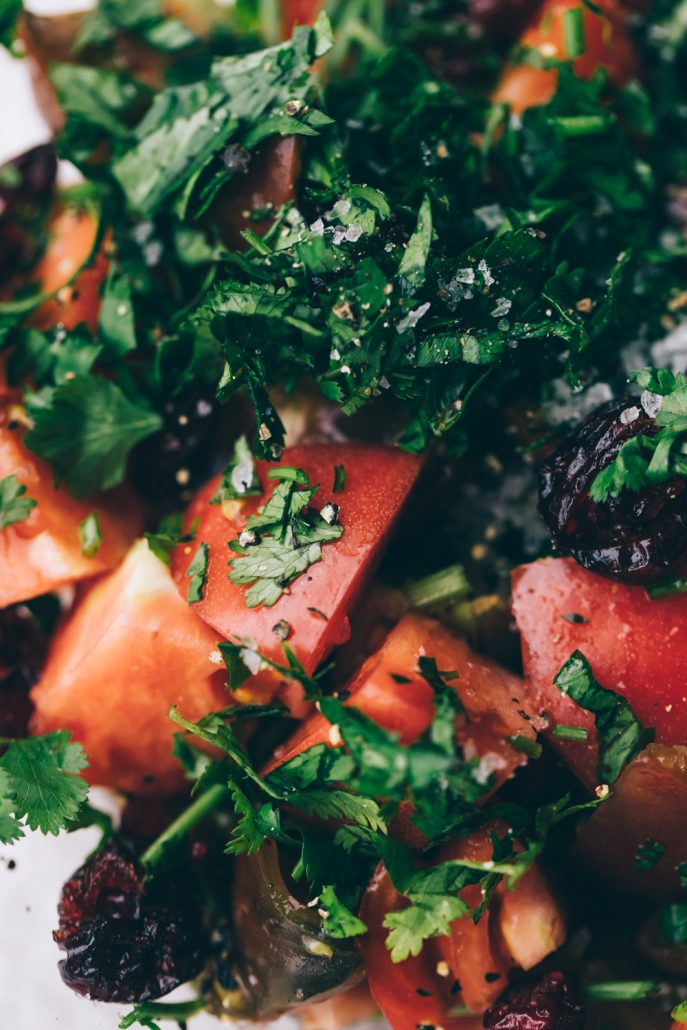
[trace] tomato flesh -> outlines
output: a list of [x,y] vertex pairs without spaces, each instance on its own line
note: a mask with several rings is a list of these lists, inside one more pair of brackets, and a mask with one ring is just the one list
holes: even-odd
[[[531,969],[564,942],[566,930],[562,916],[544,875],[535,863],[511,893],[500,883],[485,915],[476,923],[469,917],[458,919],[451,924],[451,934],[426,940],[419,956],[394,963],[386,946],[387,929],[383,925],[386,913],[404,908],[406,902],[395,890],[384,867],[379,866],[361,904],[361,916],[369,932],[361,940],[370,990],[393,1030],[415,1030],[420,1024],[458,1029],[466,1023],[449,1015],[451,1009],[461,1003],[474,1013],[480,1013],[493,1004],[506,986],[508,973],[515,963]],[[484,827],[465,838],[447,843],[437,855],[437,863],[455,860],[488,861],[493,853],[489,830],[501,828],[494,824]],[[480,885],[463,888],[459,895],[473,909],[482,902]]]
[[[676,896],[682,893],[677,866],[687,860],[687,828],[684,817],[687,806],[687,748],[678,746],[669,747],[651,744],[621,774],[609,798],[597,808],[592,817],[581,829],[576,844],[576,856],[606,878],[609,882],[633,895]],[[663,849],[656,862],[645,869],[641,863],[642,847],[649,841],[656,841]]]
[[[616,85],[622,85],[637,75],[637,61],[634,49],[626,24],[626,13],[616,0],[600,0],[599,4],[604,14],[597,14],[577,0],[547,0],[535,20],[521,37],[519,45],[539,52],[544,59],[565,60],[567,51],[565,35],[566,17],[571,10],[583,10],[585,52],[573,60],[573,68],[576,75],[583,79],[590,79],[599,67],[605,68]],[[512,111],[519,114],[531,107],[548,104],[557,88],[558,74],[556,69],[545,69],[522,63],[507,66],[495,91],[494,101],[509,104]]]
[[[248,515],[256,512],[276,483],[266,478],[268,469],[281,467],[275,463],[258,462],[258,473],[266,493],[260,498],[250,498],[219,506],[208,503],[219,487],[220,476],[206,485],[189,507],[185,524],[187,529],[199,518],[194,544],[181,544],[173,553],[173,571],[180,591],[185,598],[188,591],[187,569],[201,541],[210,547],[204,599],[193,608],[223,639],[251,640],[259,652],[283,665],[284,659],[281,641],[272,628],[284,620],[292,630],[287,641],[307,671],[312,673],[333,647],[346,641],[349,635],[348,613],[382,551],[397,516],[419,473],[421,460],[398,449],[350,445],[308,445],[285,450],[282,464],[306,470],[312,485],[322,484],[313,502],[319,508],[329,501],[338,503],[344,532],[339,540],[322,546],[322,558],[294,581],[273,607],[246,608],[245,587],[228,582],[229,541],[237,539]],[[270,697],[278,687],[280,678],[268,670],[252,677],[236,695],[240,700]],[[345,466],[345,488],[337,494],[332,492],[335,465]],[[286,698],[296,713],[305,711],[298,705],[303,691],[293,688]]]
[[101,298],[101,288],[108,272],[108,261],[101,246],[88,264],[95,245],[98,231],[98,222],[90,211],[65,206],[54,215],[48,228],[49,240],[43,256],[32,272],[31,278],[38,281],[43,293],[58,293],[55,297],[45,302],[34,312],[31,321],[35,327],[44,330],[60,324],[69,330],[84,321],[94,334],[97,329]]
[[176,705],[185,717],[193,721],[228,704],[224,673],[219,666],[214,634],[179,595],[168,568],[150,552],[145,541],[137,541],[119,569],[90,587],[55,636],[40,680],[31,695],[36,708],[31,730],[40,734],[67,727],[85,747],[91,765],[85,773],[90,782],[136,793],[168,793],[184,785],[181,767],[172,754],[172,739],[178,728],[168,717],[169,706]]
[[[27,600],[77,581],[93,577],[114,567],[124,555],[129,544],[140,528],[140,508],[123,494],[81,502],[76,500],[64,489],[54,487],[52,471],[46,462],[24,448],[20,426],[13,419],[13,406],[6,396],[0,400],[0,479],[13,474],[26,489],[26,496],[38,502],[26,519],[0,530],[0,607]],[[103,542],[95,555],[88,557],[83,555],[78,524],[93,512],[97,514]]]
[[[493,792],[527,761],[526,756],[508,743],[508,737],[519,736],[534,740],[536,720],[527,714],[522,681],[490,661],[474,653],[462,639],[456,637],[435,620],[409,613],[393,629],[380,649],[365,662],[356,677],[348,684],[346,705],[356,708],[385,729],[398,733],[401,743],[412,744],[429,727],[434,715],[434,696],[432,688],[418,673],[418,657],[423,654],[435,658],[440,670],[459,672],[459,678],[451,680],[468,714],[468,722],[456,721],[456,739],[468,756],[479,756],[486,772],[494,775]],[[311,715],[296,732],[275,754],[268,771],[318,744],[330,744],[331,724],[317,711]],[[412,822],[412,807],[402,804],[393,833],[410,846],[421,846],[425,840]],[[409,682],[397,682],[398,675],[407,678]]]
[[548,712],[552,728],[560,723],[587,729],[588,741],[567,741],[552,737],[552,741],[582,780],[590,787],[597,785],[597,748],[593,716],[558,691],[552,680],[575,649],[588,658],[595,676],[602,686],[625,696],[643,725],[655,728],[658,744],[687,744],[687,691],[685,680],[687,653],[683,630],[687,616],[687,596],[681,594],[652,601],[642,587],[616,583],[582,569],[573,559],[547,559],[515,569],[512,581],[514,615],[521,635],[524,669],[532,704]]

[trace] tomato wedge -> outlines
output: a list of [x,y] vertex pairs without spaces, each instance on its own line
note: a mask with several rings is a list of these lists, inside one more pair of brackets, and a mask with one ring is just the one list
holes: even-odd
[[589,730],[588,741],[552,740],[576,773],[590,787],[597,785],[597,751],[593,717],[557,690],[552,681],[569,656],[578,648],[588,659],[599,684],[626,697],[643,725],[655,728],[657,742],[665,744],[687,744],[687,690],[684,683],[687,651],[683,630],[687,616],[687,595],[677,595],[652,601],[642,587],[622,585],[588,572],[571,559],[547,559],[517,568],[512,577],[513,611],[521,636],[525,675],[532,704],[547,711],[552,725],[567,724]]
[[31,279],[39,282],[43,293],[57,293],[54,298],[43,303],[30,320],[37,329],[48,329],[60,323],[68,330],[84,321],[94,334],[97,329],[102,285],[107,275],[108,264],[103,245],[94,253],[98,232],[98,223],[94,214],[86,209],[66,206],[57,210],[48,227],[48,243],[41,259],[31,274]]
[[[322,559],[295,580],[273,607],[246,608],[245,587],[228,582],[229,541],[237,539],[248,514],[254,513],[276,484],[266,478],[268,469],[281,467],[275,463],[258,462],[258,474],[266,492],[262,497],[230,502],[222,507],[208,503],[219,487],[220,476],[206,485],[189,507],[185,523],[187,531],[198,518],[194,544],[181,544],[173,554],[173,573],[183,597],[188,593],[187,569],[201,541],[209,546],[209,561],[203,600],[193,608],[223,639],[252,640],[258,651],[277,662],[284,663],[281,641],[272,628],[284,620],[292,630],[287,641],[307,671],[312,673],[333,647],[346,641],[349,635],[348,613],[381,553],[396,518],[421,469],[421,459],[394,448],[337,444],[294,447],[285,451],[282,464],[306,470],[312,484],[322,484],[314,502],[319,507],[335,499],[345,531],[339,540],[322,547]],[[238,700],[270,697],[279,685],[279,676],[266,669],[250,679],[237,693]],[[332,494],[335,465],[345,466],[345,487],[340,493]],[[302,694],[299,688],[286,697],[297,708]]]
[[[676,866],[687,861],[687,827],[684,816],[687,806],[687,748],[679,746],[668,747],[652,743],[625,769],[614,786],[611,796],[597,808],[589,822],[581,829],[576,844],[576,855],[612,883],[634,895],[677,896],[684,892]],[[660,847],[653,862],[650,850],[644,850],[653,842]]]
[[[566,929],[559,907],[543,874],[537,865],[532,865],[513,892],[508,893],[501,883],[486,913],[476,924],[470,918],[458,919],[451,925],[451,934],[426,941],[419,956],[395,964],[386,946],[387,929],[383,925],[385,915],[408,904],[395,890],[383,865],[378,868],[362,902],[361,917],[368,927],[368,934],[361,940],[370,990],[393,1030],[415,1030],[419,1026],[443,1027],[458,1030],[467,1024],[450,1015],[450,1010],[462,1002],[471,1012],[480,1013],[490,1006],[503,991],[509,970],[516,964],[525,969],[531,969],[564,942]],[[484,827],[467,838],[450,842],[441,849],[436,862],[455,860],[485,861],[491,858],[490,827]],[[479,905],[482,899],[479,885],[471,885],[459,893],[470,908]]]
[[167,717],[170,705],[177,705],[183,715],[193,721],[228,704],[221,661],[213,633],[179,595],[166,565],[153,555],[145,541],[137,541],[120,568],[88,589],[55,636],[40,680],[31,695],[36,708],[31,730],[40,734],[67,727],[85,747],[91,764],[86,774],[90,782],[136,793],[168,793],[183,785],[181,767],[170,751],[177,726]]
[[[567,55],[566,36],[566,21],[571,11],[581,10],[584,27],[584,52],[573,61],[574,74],[583,79],[590,79],[598,68],[604,67],[617,85],[623,85],[637,74],[638,62],[626,24],[626,10],[615,0],[598,0],[603,13],[599,15],[579,0],[547,0],[533,22],[520,37],[519,45],[538,52],[544,60],[565,60]],[[494,101],[509,104],[513,112],[519,114],[531,107],[548,104],[556,90],[558,75],[557,69],[538,68],[528,63],[508,64],[494,93]]]
[[[84,502],[76,501],[66,490],[53,487],[53,474],[48,464],[25,448],[22,442],[22,428],[14,415],[22,410],[11,402],[11,394],[0,394],[0,480],[13,474],[26,489],[26,496],[37,502],[27,518],[0,530],[0,607],[23,601],[77,581],[93,577],[114,567],[125,554],[129,544],[139,530],[141,515],[139,506],[123,493]],[[79,523],[94,511],[97,515],[103,542],[92,558],[83,554],[79,531]]]
[[[418,657],[424,655],[434,658],[440,670],[457,671],[460,677],[451,681],[469,715],[467,724],[457,723],[457,740],[468,755],[479,755],[486,773],[494,773],[494,791],[528,760],[524,754],[510,745],[507,738],[517,736],[532,740],[536,735],[536,719],[527,713],[522,680],[488,660],[475,654],[463,640],[456,637],[437,621],[409,613],[393,629],[380,649],[367,660],[347,688],[349,695],[345,704],[356,708],[385,729],[396,732],[404,744],[411,744],[429,727],[434,714],[434,691],[418,672]],[[270,770],[317,744],[330,743],[331,724],[318,712],[310,716],[283,747],[276,751]],[[395,829],[396,835],[413,847],[425,841],[412,823],[410,806],[402,806]],[[397,676],[407,678],[408,682],[399,682]]]

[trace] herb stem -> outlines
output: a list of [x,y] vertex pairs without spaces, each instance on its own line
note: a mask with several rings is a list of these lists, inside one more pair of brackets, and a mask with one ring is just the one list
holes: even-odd
[[219,783],[214,785],[204,792],[167,827],[146,850],[141,857],[140,861],[147,870],[154,868],[161,858],[167,845],[183,836],[200,821],[227,796],[228,792],[227,784]]
[[652,998],[660,991],[662,986],[661,982],[652,980],[645,980],[641,981],[629,981],[607,982],[586,985],[583,990],[585,1000],[614,1001],[640,1001]]
[[470,586],[463,568],[460,564],[454,564],[420,579],[413,581],[404,587],[404,592],[410,604],[416,608],[424,608],[445,603],[466,597],[470,591]]
[[205,1007],[202,997],[185,1002],[167,1003],[146,1002],[136,1006],[134,1010],[122,1019],[119,1025],[120,1030],[127,1030],[142,1018],[174,1020],[175,1021],[183,1021],[203,1011]]
[[561,116],[554,119],[555,127],[566,137],[574,137],[604,134],[608,129],[608,117],[604,115],[579,115],[575,116]]

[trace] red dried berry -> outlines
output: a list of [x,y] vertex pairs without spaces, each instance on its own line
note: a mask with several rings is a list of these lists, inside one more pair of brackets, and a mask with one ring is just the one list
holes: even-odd
[[55,940],[68,956],[58,964],[62,979],[75,992],[97,1001],[138,1002],[160,997],[199,974],[204,962],[204,937],[199,911],[187,884],[166,878],[144,885],[141,870],[131,850],[120,839],[112,839],[71,877],[64,886],[58,908],[59,930],[54,933]]
[[26,735],[31,709],[29,691],[38,677],[45,651],[45,638],[27,611],[24,615],[22,609],[10,608],[0,611],[0,737],[22,737]]
[[647,584],[665,579],[682,567],[687,554],[687,481],[678,478],[636,491],[623,490],[619,496],[600,503],[591,500],[589,490],[597,474],[609,465],[625,442],[638,435],[653,436],[657,430],[655,422],[633,399],[626,398],[601,407],[566,439],[541,469],[540,490],[540,511],[560,552],[570,554],[580,564],[591,571],[630,584]]
[[585,1010],[576,998],[570,984],[561,972],[551,972],[538,981],[521,984],[509,990],[483,1017],[483,1027],[487,1030],[583,1030],[585,1023]]

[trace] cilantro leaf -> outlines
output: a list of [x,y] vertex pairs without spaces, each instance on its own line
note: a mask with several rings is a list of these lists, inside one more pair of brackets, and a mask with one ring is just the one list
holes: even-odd
[[[88,793],[88,784],[77,775],[87,766],[87,758],[80,744],[71,742],[71,734],[67,731],[59,731],[48,735],[10,742],[0,760],[0,772],[2,776],[2,805],[4,830],[16,836],[17,821],[24,820],[31,829],[40,829],[43,833],[56,835],[78,816],[80,808]],[[7,808],[12,810],[14,822],[7,823]]]
[[163,421],[158,414],[130,400],[116,384],[104,378],[82,374],[57,387],[47,398],[34,394],[27,397],[27,405],[34,424],[24,438],[27,447],[52,464],[57,480],[63,480],[76,497],[84,497],[119,484],[124,478],[128,456],[134,445],[160,428]]
[[245,530],[238,540],[230,541],[229,548],[239,556],[230,561],[229,581],[239,585],[248,585],[245,597],[247,607],[270,606],[276,604],[289,584],[322,557],[322,544],[338,540],[344,531],[338,521],[330,522],[308,506],[318,488],[296,489],[297,485],[308,486],[308,476],[300,470],[283,469],[275,470],[281,479],[265,504],[257,514],[248,517]]
[[243,854],[252,855],[262,847],[265,841],[265,836],[258,827],[255,810],[249,798],[239,785],[234,779],[229,779],[229,789],[235,813],[239,817],[235,826],[232,831],[230,840],[225,851],[230,854]]
[[203,600],[208,570],[209,560],[209,546],[202,541],[198,546],[196,553],[189,565],[186,574],[190,579],[187,598],[189,604],[199,603]]
[[599,746],[599,782],[613,784],[622,771],[654,737],[654,730],[643,728],[626,699],[620,695],[600,685],[595,679],[589,662],[580,651],[575,651],[557,674],[554,681],[557,688],[583,708],[594,714]]
[[324,921],[324,930],[327,936],[334,939],[344,939],[362,935],[367,932],[367,927],[339,898],[334,887],[329,885],[324,887],[320,893],[320,905],[325,912]]
[[16,475],[9,475],[0,480],[0,531],[12,525],[25,520],[38,502],[27,496],[27,488],[20,483]]

